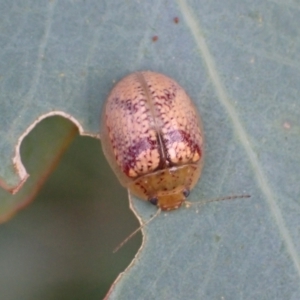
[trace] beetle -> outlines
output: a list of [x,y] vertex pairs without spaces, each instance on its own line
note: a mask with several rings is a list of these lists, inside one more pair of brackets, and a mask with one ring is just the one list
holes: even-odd
[[204,141],[202,125],[199,114],[191,99],[181,86],[174,80],[162,74],[150,71],[142,71],[129,74],[116,84],[110,93],[104,106],[102,112],[100,133],[103,151],[110,165],[122,185],[129,189],[131,193],[144,200],[148,201],[162,210],[173,210],[179,208],[186,199],[200,177],[204,159]]

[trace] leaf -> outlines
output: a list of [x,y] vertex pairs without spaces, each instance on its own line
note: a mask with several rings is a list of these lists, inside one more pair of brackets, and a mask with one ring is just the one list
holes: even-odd
[[[143,229],[145,238],[143,248],[131,265],[111,289],[108,298],[113,299],[237,299],[298,299],[300,295],[299,284],[300,271],[299,218],[300,141],[299,70],[299,6],[296,2],[220,1],[180,1],[133,2],[101,1],[75,2],[53,1],[31,5],[14,1],[1,3],[2,50],[1,55],[1,123],[0,148],[1,158],[0,175],[8,186],[16,186],[20,178],[14,174],[11,160],[20,136],[41,116],[61,112],[76,122],[80,132],[97,136],[100,108],[113,83],[132,71],[148,69],[164,73],[178,81],[187,91],[198,107],[204,123],[206,142],[206,159],[203,175],[190,197],[190,202],[233,194],[250,193],[252,198],[212,203],[199,207],[184,208],[160,216]],[[133,199],[133,205],[138,215],[145,222],[156,210],[147,203]],[[180,22],[173,22],[176,16]]]
[[[186,84],[190,93],[197,102],[203,117],[207,143],[205,169],[199,184],[191,196],[191,201],[242,192],[251,193],[251,200],[239,200],[210,204],[198,209],[191,207],[162,215],[145,228],[145,244],[139,256],[110,292],[109,299],[153,299],[157,298],[170,299],[279,299],[296,298],[300,296],[299,283],[300,268],[299,243],[299,176],[299,125],[300,110],[299,101],[299,69],[286,54],[287,50],[279,46],[282,39],[294,56],[298,56],[299,39],[295,35],[299,11],[293,12],[293,8],[274,3],[254,9],[250,3],[235,8],[227,3],[219,3],[218,11],[213,10],[212,4],[206,8],[179,1],[180,17],[186,24],[186,38],[193,37],[185,56],[191,72],[192,67],[188,60],[193,61],[195,69],[201,70],[201,59],[205,64],[209,79],[195,71],[191,81]],[[133,201],[137,214],[142,215],[144,221],[150,217],[146,204]],[[193,48],[198,49],[199,59],[192,57]],[[267,41],[269,35],[274,37]]]
[[[58,166],[45,183],[33,202],[8,222],[0,225],[0,264],[1,268],[0,279],[0,298],[7,299],[20,299],[24,300],[39,299],[51,300],[58,299],[102,299],[113,281],[126,267],[130,263],[141,244],[141,233],[122,249],[119,255],[113,254],[113,250],[122,240],[126,235],[138,227],[138,222],[129,209],[126,190],[120,186],[113,173],[109,172],[109,166],[101,152],[100,141],[89,137],[77,136],[63,156]],[[58,117],[45,119],[25,138],[22,144],[22,158],[25,166],[30,173],[30,177],[20,192],[10,197],[19,197],[35,177],[32,168],[47,155],[46,146],[53,149],[52,144],[57,144],[54,137],[59,141],[59,136],[63,135],[64,128],[69,126],[74,129],[74,125],[63,118]],[[33,141],[44,146],[33,148]],[[49,135],[49,128],[52,128],[53,136]],[[52,137],[45,141],[45,136]],[[61,133],[56,131],[60,128]]]
[[38,193],[48,176],[57,165],[65,151],[73,140],[77,132],[77,128],[73,123],[69,122],[62,118],[61,117],[44,119],[43,126],[37,126],[27,138],[27,143],[25,149],[22,143],[23,153],[23,160],[27,161],[28,169],[30,176],[21,190],[17,194],[13,195],[0,188],[0,224],[8,220],[18,211],[31,203],[31,202]]

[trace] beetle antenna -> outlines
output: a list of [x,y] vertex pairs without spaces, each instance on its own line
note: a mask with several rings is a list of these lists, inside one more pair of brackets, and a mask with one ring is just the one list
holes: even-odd
[[159,208],[155,214],[147,221],[144,223],[134,231],[119,244],[113,251],[113,253],[115,253],[127,243],[133,236],[141,230],[155,218],[161,213],[161,209]]
[[227,200],[240,199],[245,198],[249,198],[252,196],[247,194],[246,194],[243,194],[239,195],[234,195],[223,197],[211,199],[203,201],[195,202],[186,201],[187,206],[196,205],[203,205],[212,202]]

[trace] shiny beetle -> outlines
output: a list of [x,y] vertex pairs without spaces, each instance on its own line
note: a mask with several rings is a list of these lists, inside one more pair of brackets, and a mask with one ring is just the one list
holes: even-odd
[[162,210],[172,210],[180,207],[200,177],[203,164],[204,152],[204,145],[202,125],[196,108],[187,94],[179,84],[172,79],[162,74],[148,71],[144,71],[130,74],[117,83],[111,92],[103,108],[101,129],[100,133],[104,153],[115,173],[123,186],[127,187],[133,194],[140,198],[148,201]]

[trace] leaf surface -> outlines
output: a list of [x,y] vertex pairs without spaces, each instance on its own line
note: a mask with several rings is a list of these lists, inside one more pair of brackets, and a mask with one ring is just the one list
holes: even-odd
[[[87,1],[52,1],[35,3],[15,1],[1,1],[0,10],[2,17],[0,23],[1,32],[0,123],[0,178],[10,188],[17,186],[27,174],[18,163],[19,174],[15,174],[12,157],[16,158],[21,137],[43,116],[60,113],[72,120],[83,134],[97,135],[101,105],[115,82],[130,72],[147,69],[165,73],[179,82],[195,102],[203,119],[206,141],[206,158],[203,176],[190,196],[190,202],[233,194],[250,193],[252,198],[223,202],[215,202],[200,207],[182,208],[177,211],[161,215],[144,229],[145,240],[142,251],[112,289],[108,299],[152,299],[156,298],[177,299],[298,299],[300,295],[300,237],[299,187],[300,171],[300,118],[299,91],[300,7],[296,1],[238,1],[234,0],[216,1],[153,1],[149,2]],[[155,210],[147,203],[133,199],[133,207],[145,222]]]

